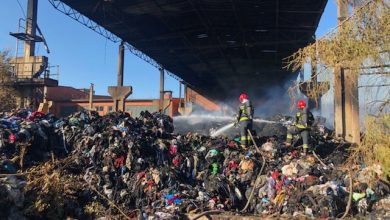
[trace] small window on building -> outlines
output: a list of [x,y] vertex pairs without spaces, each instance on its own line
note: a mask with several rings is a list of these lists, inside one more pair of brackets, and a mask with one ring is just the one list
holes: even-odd
[[108,109],[109,112],[112,112],[113,111],[113,107],[111,106],[109,106]]
[[102,106],[96,106],[95,109],[96,107],[96,111],[104,111],[104,107]]

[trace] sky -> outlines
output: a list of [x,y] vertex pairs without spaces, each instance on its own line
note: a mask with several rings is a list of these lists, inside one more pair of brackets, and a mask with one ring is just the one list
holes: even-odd
[[[107,95],[107,86],[116,85],[118,49],[118,43],[114,43],[110,41],[58,11],[46,0],[39,0],[38,5],[38,24],[49,46],[51,53],[47,54],[42,44],[36,46],[36,54],[41,55],[48,56],[50,65],[54,66],[59,65],[59,75],[60,85],[71,86],[77,88],[88,88],[90,83],[94,83],[96,94],[103,95]],[[131,85],[133,88],[133,94],[128,98],[142,99],[157,98],[159,95],[159,70],[134,55],[127,50],[125,54],[124,81],[124,85]],[[24,17],[23,13],[26,9],[27,0],[0,0],[0,50],[9,50],[12,56],[15,53],[16,39],[8,34],[11,32],[17,32],[18,19]],[[317,39],[336,26],[337,21],[336,15],[336,0],[329,0],[316,33]],[[179,97],[179,82],[166,74],[165,83],[165,90],[172,90],[175,97]],[[57,71],[52,68],[52,72]]]

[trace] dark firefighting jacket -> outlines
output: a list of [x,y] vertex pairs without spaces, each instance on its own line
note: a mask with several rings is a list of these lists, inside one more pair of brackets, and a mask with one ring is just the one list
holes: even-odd
[[249,100],[245,102],[244,102],[239,105],[237,117],[237,121],[253,120],[253,114],[254,110],[251,102]]
[[305,129],[309,127],[313,124],[314,118],[311,112],[305,108],[303,109],[299,109],[297,113],[296,114],[295,121],[294,125],[298,128],[303,129]]

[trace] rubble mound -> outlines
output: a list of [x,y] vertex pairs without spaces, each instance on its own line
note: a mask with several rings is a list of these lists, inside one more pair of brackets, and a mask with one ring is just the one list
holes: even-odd
[[350,145],[336,142],[326,129],[313,128],[311,153],[302,156],[298,140],[293,147],[283,146],[283,138],[273,129],[269,129],[269,135],[254,135],[255,144],[247,149],[240,148],[237,140],[226,137],[211,137],[193,133],[173,134],[173,120],[167,116],[143,111],[140,117],[134,118],[125,113],[112,113],[102,117],[95,112],[80,112],[59,120],[50,115],[20,111],[15,113],[4,113],[0,120],[0,207],[1,219],[63,219],[67,218],[82,219],[130,219],[134,218],[151,219],[196,219],[202,215],[249,216],[299,218],[303,216],[315,218],[336,218],[347,214],[356,216],[378,218],[390,217],[389,182],[380,178],[381,166],[368,166],[346,167],[345,162],[349,155],[347,149]]

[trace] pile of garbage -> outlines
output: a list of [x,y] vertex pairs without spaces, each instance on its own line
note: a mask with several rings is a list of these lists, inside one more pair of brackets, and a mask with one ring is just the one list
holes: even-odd
[[246,149],[241,148],[237,138],[203,136],[195,133],[174,134],[173,120],[167,116],[156,113],[142,112],[138,118],[132,118],[128,113],[112,113],[101,117],[95,112],[79,112],[62,119],[57,119],[50,115],[20,111],[21,112],[2,114],[0,121],[0,211],[3,219],[63,219],[68,217],[78,219],[132,218],[155,219],[189,219],[212,213],[229,216],[240,215],[276,216],[285,215],[290,217],[337,218],[345,214],[376,217],[390,217],[389,180],[382,180],[380,166],[366,166],[346,167],[345,162],[349,156],[348,145],[336,141],[326,128],[318,127],[312,135],[313,145],[312,153],[305,156],[300,154],[299,140],[294,147],[286,147],[283,143],[285,136],[264,136],[254,135],[253,145]]

